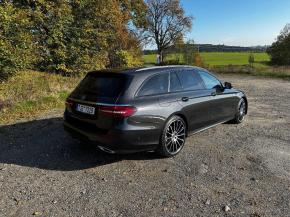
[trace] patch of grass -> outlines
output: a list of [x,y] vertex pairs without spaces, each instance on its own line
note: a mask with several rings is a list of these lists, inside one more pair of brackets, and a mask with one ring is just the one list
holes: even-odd
[[62,92],[58,93],[58,98],[62,101],[66,100],[66,99],[70,93],[71,92],[65,91],[60,91]]
[[143,55],[144,66],[145,65],[152,65],[156,64],[156,55],[154,54],[150,54],[146,55]]
[[[202,52],[200,53],[204,63],[209,66],[217,66],[236,65],[246,65],[248,64],[248,60],[250,53],[246,52]],[[263,67],[267,67],[267,62],[269,61],[269,57],[267,53],[253,53],[255,60],[254,66],[259,68]],[[145,64],[150,65],[154,65],[156,62],[156,56],[155,54],[151,54],[149,55],[144,55],[143,58]],[[182,63],[183,59],[182,55],[178,54],[171,54],[166,56],[166,60],[170,60],[179,59]]]
[[70,93],[80,81],[83,76],[75,77],[66,77],[59,75],[41,72],[29,71],[20,72],[12,77],[6,82],[0,84],[0,102],[2,101],[5,106],[0,111],[0,124],[7,124],[12,123],[18,120],[25,119],[30,120],[44,113],[53,109],[63,109],[65,100]]
[[[250,53],[244,52],[228,52],[230,53],[224,52],[207,52],[205,53],[201,53],[201,55],[205,63],[206,64],[210,66],[232,65],[246,65],[248,64],[248,60]],[[269,62],[269,58],[268,54],[264,53],[253,53],[255,60],[254,66],[256,67],[260,67],[266,65],[262,63]]]
[[[272,67],[268,64],[270,59],[267,53],[254,53],[255,62],[252,68],[248,64],[248,60],[250,53],[246,52],[200,52],[201,55],[206,68],[214,72],[218,73],[239,74],[244,74],[256,76],[268,77],[284,79],[290,79],[290,67]],[[146,65],[154,65],[156,61],[156,55],[151,54],[149,55],[144,55],[143,58]],[[183,62],[183,56],[179,54],[170,54],[172,55],[167,55],[165,61],[169,61],[178,59]]]

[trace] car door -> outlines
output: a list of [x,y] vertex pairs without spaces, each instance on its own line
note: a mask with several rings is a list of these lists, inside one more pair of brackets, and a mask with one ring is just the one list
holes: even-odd
[[180,105],[181,104],[183,113],[186,117],[188,124],[189,131],[193,132],[208,126],[211,120],[210,119],[208,104],[208,102],[211,98],[210,91],[206,89],[201,78],[198,73],[191,69],[183,69],[175,72],[171,72],[171,89],[173,92],[172,84],[174,79],[178,81],[181,85],[181,90],[175,89],[178,95],[176,96],[179,100]]
[[[151,76],[145,80],[138,91],[134,100],[134,105],[138,108],[138,114],[129,120],[134,122],[143,127],[145,126],[152,129],[152,134],[155,133],[155,136],[146,136],[146,134],[141,138],[144,143],[151,144],[156,144],[156,138],[159,138],[160,134],[162,131],[166,120],[175,110],[179,109],[180,106],[175,98],[169,94],[169,72],[162,72]],[[178,108],[175,107],[178,106]]]
[[213,124],[221,122],[232,119],[235,113],[235,109],[237,102],[237,96],[231,91],[229,91],[225,90],[221,82],[214,76],[207,72],[201,70],[197,70],[204,83],[207,90],[211,91],[211,99],[209,105],[209,110],[211,118],[211,124]]

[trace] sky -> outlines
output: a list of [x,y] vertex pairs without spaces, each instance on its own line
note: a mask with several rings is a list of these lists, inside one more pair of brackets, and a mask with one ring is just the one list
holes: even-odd
[[181,4],[185,10],[186,14],[194,17],[192,31],[186,35],[186,39],[193,39],[196,43],[223,44],[227,45],[244,46],[269,45],[273,43],[276,38],[285,25],[290,22],[290,0],[181,0]]

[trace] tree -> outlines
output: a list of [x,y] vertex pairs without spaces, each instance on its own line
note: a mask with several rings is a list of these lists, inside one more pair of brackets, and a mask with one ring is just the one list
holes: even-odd
[[290,24],[287,24],[281,32],[279,36],[277,38],[276,42],[275,42],[267,49],[267,53],[270,55],[271,59],[271,63],[277,65],[290,65]]
[[255,59],[253,53],[250,53],[249,57],[248,58],[248,62],[251,67],[253,67],[253,65],[255,61]]
[[184,33],[190,30],[192,26],[192,17],[186,16],[184,11],[180,4],[180,0],[147,0],[147,27],[145,31],[145,37],[150,41],[152,41],[156,43],[158,53],[161,57],[161,61],[163,60],[162,55],[163,57],[163,52],[177,40],[184,35]]
[[196,52],[194,42],[193,40],[189,40],[184,44],[183,49],[183,59],[185,64],[189,65],[193,65],[195,64],[195,60]]
[[26,10],[21,10],[14,7],[10,1],[0,1],[0,80],[7,77],[10,74],[18,70],[26,68],[31,68],[34,61],[35,61],[36,57],[35,52],[34,54],[35,46],[34,41],[30,31],[32,24],[29,18],[28,14]]

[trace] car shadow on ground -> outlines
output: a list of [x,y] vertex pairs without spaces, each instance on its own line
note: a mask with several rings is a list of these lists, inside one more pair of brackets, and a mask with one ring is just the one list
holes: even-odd
[[114,155],[103,152],[94,146],[83,144],[71,138],[63,129],[62,122],[62,118],[53,118],[51,119],[39,120],[23,123],[19,123],[14,125],[0,126],[0,163],[9,164],[13,164],[23,166],[50,170],[63,171],[69,171],[86,169],[114,163],[123,160],[151,160],[160,158],[157,154],[147,152],[124,155]]

